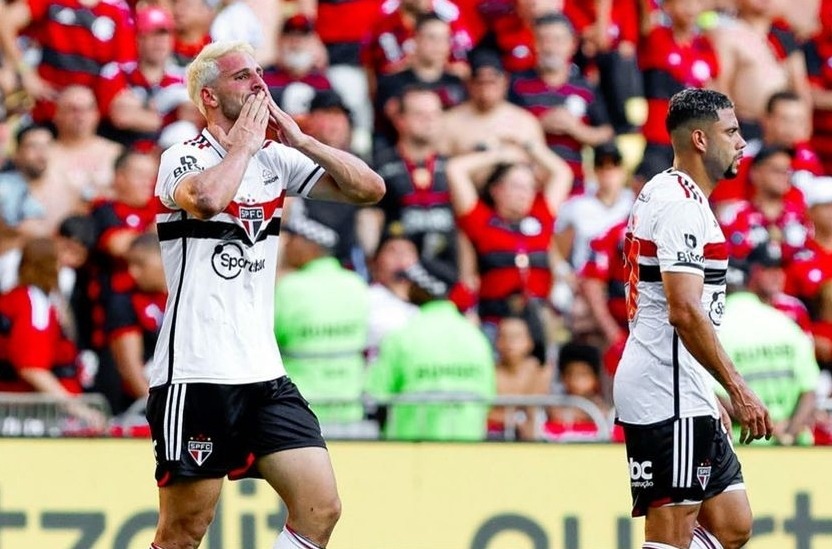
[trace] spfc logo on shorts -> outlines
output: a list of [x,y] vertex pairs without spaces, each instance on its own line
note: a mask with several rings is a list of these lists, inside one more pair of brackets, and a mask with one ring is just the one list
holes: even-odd
[[699,466],[696,471],[697,475],[697,479],[701,486],[704,491],[709,481],[711,474],[711,466]]
[[188,452],[197,464],[200,467],[212,453],[213,445],[212,441],[192,440],[188,440]]

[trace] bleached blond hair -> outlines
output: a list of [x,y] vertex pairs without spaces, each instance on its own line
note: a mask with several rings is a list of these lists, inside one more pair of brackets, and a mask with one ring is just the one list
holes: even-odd
[[250,44],[240,41],[227,41],[225,42],[216,42],[206,45],[187,67],[186,72],[188,95],[201,113],[205,116],[206,112],[201,96],[201,90],[215,81],[219,76],[220,71],[217,60],[230,53],[239,52],[254,56],[254,49]]

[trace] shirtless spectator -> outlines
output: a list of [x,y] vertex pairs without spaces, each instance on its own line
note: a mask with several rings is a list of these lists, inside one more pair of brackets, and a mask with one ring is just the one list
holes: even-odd
[[824,173],[828,174],[832,173],[832,2],[825,0],[825,4],[829,6],[821,31],[807,43],[805,49],[806,61],[811,91],[813,111],[811,146],[818,153],[824,168]]
[[451,30],[450,25],[433,12],[417,17],[413,42],[414,50],[409,63],[409,67],[399,72],[379,77],[375,100],[376,124],[376,132],[389,143],[395,140],[395,130],[391,126],[391,121],[398,109],[399,98],[404,90],[417,85],[434,90],[441,99],[443,109],[451,108],[462,102],[465,97],[465,87],[463,81],[457,76],[446,70],[446,63],[451,50]]
[[721,181],[710,195],[709,199],[718,213],[735,200],[749,200],[753,198],[753,188],[748,179],[749,169],[753,162],[753,157],[764,147],[778,147],[788,149],[792,157],[790,179],[793,188],[788,191],[786,198],[790,202],[803,203],[803,196],[801,190],[817,176],[824,173],[822,163],[809,144],[811,130],[809,108],[801,97],[792,91],[782,91],[772,95],[767,102],[764,116],[761,122],[762,134],[761,139],[750,140],[744,152],[744,157],[740,163],[737,176],[732,179]]
[[99,197],[108,197],[112,195],[113,165],[123,146],[96,135],[99,117],[94,95],[90,89],[82,86],[70,86],[61,92],[56,102],[56,113],[53,121],[57,131],[56,140],[50,151],[50,168],[56,175],[40,197],[46,208],[49,222],[56,226],[63,219],[72,213],[86,210],[90,202]]
[[305,114],[309,111],[309,105],[316,92],[331,89],[331,85],[325,74],[315,66],[316,62],[315,56],[319,43],[312,20],[303,15],[295,15],[285,20],[278,39],[278,56],[275,64],[264,69],[263,79],[276,103],[285,111],[293,116]]
[[[110,62],[127,62],[136,60],[135,32],[126,3],[97,0],[16,0],[10,3],[0,2],[0,52],[16,70],[27,93],[37,101],[32,113],[34,120],[41,123],[49,121],[55,113],[56,93],[70,85],[88,86],[98,93],[104,83],[100,77],[103,67]],[[36,67],[29,66],[18,48],[17,37],[22,32],[41,49],[40,61]],[[105,115],[107,105],[99,99],[99,103]]]
[[176,65],[183,69],[192,61],[203,47],[212,41],[210,34],[210,30],[216,14],[216,9],[219,3],[217,0],[172,0],[172,13],[174,21],[175,37],[173,58]]
[[[542,364],[533,354],[534,344],[528,325],[522,317],[511,316],[500,320],[495,341],[497,396],[537,396],[551,394],[553,373],[551,366]],[[535,436],[535,416],[538,408],[525,406],[520,408],[502,407],[493,407],[488,414],[488,438],[498,440],[533,440]],[[520,419],[506,420],[508,414],[517,415]],[[514,437],[509,430],[514,427]]]
[[509,137],[524,143],[545,143],[543,128],[537,118],[526,110],[511,103],[506,99],[509,85],[509,79],[500,59],[495,53],[487,51],[478,51],[471,55],[471,76],[467,84],[469,99],[460,105],[446,112],[444,118],[444,128],[443,136],[446,141],[444,148],[450,156],[497,147]]
[[583,190],[584,178],[581,155],[583,146],[595,146],[608,141],[614,136],[604,104],[596,89],[579,75],[572,62],[577,46],[575,31],[568,19],[562,15],[551,13],[535,20],[535,43],[537,58],[537,67],[535,72],[516,77],[512,86],[513,100],[539,118],[546,134],[547,142],[551,149],[569,164],[574,176],[573,192],[578,193]]
[[777,7],[769,0],[737,0],[737,20],[719,26],[712,31],[712,36],[718,55],[720,71],[715,83],[716,88],[729,96],[733,100],[743,136],[746,140],[759,138],[762,132],[760,125],[768,99],[774,92],[786,89],[796,92],[810,105],[811,100],[804,55],[792,33],[784,27],[773,25]]

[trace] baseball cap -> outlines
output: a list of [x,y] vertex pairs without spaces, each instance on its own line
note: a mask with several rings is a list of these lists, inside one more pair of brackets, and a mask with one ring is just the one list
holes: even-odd
[[329,251],[333,250],[337,245],[339,241],[339,237],[338,232],[321,220],[315,219],[309,215],[309,213],[302,201],[295,200],[289,211],[284,224],[280,227],[287,232],[300,236],[312,242]]
[[316,92],[309,105],[309,112],[322,109],[336,108],[341,110],[350,117],[351,115],[351,110],[346,106],[341,97],[335,90],[320,90]]
[[764,162],[776,154],[785,154],[791,157],[793,151],[787,147],[779,146],[763,146],[751,160],[751,166],[756,166]]
[[282,28],[282,33],[296,33],[307,34],[314,31],[314,25],[311,19],[309,19],[306,15],[300,14],[296,14],[285,21]]
[[603,165],[605,161],[610,160],[616,165],[620,165],[623,159],[622,155],[618,147],[614,141],[610,141],[597,145],[594,149],[594,163],[595,167]]
[[759,245],[752,249],[746,258],[746,263],[749,269],[755,265],[766,267],[778,267],[782,266],[782,253],[780,245],[774,242],[768,242]]
[[807,207],[832,203],[832,177],[828,176],[815,177],[804,189],[804,196]]
[[172,31],[174,28],[174,24],[172,16],[166,9],[158,6],[150,6],[137,10],[136,16],[136,28],[139,33],[147,33],[162,30]]

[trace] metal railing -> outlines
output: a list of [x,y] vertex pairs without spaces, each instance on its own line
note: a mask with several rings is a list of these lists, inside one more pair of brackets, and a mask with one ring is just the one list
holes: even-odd
[[85,436],[102,433],[111,417],[109,405],[102,394],[86,394],[71,398],[63,398],[37,393],[0,393],[0,436],[13,437],[44,437]]

